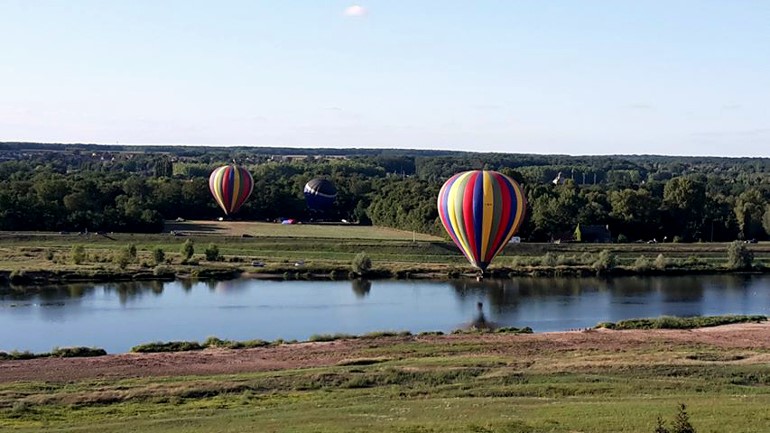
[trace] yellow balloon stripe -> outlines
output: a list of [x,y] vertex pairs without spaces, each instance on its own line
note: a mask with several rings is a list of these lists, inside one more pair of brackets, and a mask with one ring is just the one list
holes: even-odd
[[481,240],[481,256],[479,257],[479,261],[486,262],[489,260],[486,256],[489,244],[494,239],[490,239],[494,214],[494,201],[493,180],[490,172],[486,171],[482,171],[483,181],[483,212]]
[[461,244],[460,246],[464,253],[469,259],[474,256],[468,242],[468,238],[465,229],[465,224],[460,211],[458,214],[458,207],[462,211],[462,205],[464,189],[464,185],[468,182],[468,178],[473,172],[467,172],[460,176],[454,183],[448,194],[448,212],[450,217],[451,225],[455,230],[455,234]]

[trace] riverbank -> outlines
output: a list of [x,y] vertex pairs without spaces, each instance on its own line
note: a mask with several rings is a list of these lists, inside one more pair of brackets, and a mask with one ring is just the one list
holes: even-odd
[[[281,236],[269,231],[278,226],[262,223],[249,223],[239,230],[253,228],[252,235],[233,236],[227,232],[221,233],[206,225],[189,225],[187,231],[176,231],[172,234],[108,234],[0,233],[0,283],[18,286],[90,282],[190,279],[227,279],[241,276],[276,279],[340,280],[364,276],[368,278],[427,279],[476,278],[476,273],[450,242],[383,228],[338,226],[333,228],[305,226],[293,236],[286,236],[292,228],[282,227]],[[493,278],[507,278],[518,276],[667,275],[749,272],[762,273],[770,272],[770,243],[746,244],[746,248],[753,256],[751,268],[735,269],[728,266],[728,244],[662,244],[510,244],[495,260],[486,275]],[[363,252],[371,261],[371,268],[353,270],[353,258]],[[191,257],[181,254],[186,241],[192,244]]]
[[656,417],[672,418],[679,403],[687,404],[692,423],[698,431],[723,431],[728,424],[731,432],[764,431],[770,424],[765,412],[770,400],[770,384],[766,371],[770,350],[770,325],[766,322],[686,330],[597,330],[535,334],[475,334],[399,336],[290,344],[235,350],[217,348],[190,352],[110,355],[94,358],[54,358],[0,362],[0,428],[21,432],[63,430],[113,432],[138,429],[147,432],[274,431],[278,432],[347,431],[402,432],[533,432],[537,431],[652,432]]

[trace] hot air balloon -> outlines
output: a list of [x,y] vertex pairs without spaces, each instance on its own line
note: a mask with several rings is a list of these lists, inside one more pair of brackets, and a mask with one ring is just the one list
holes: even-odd
[[471,264],[483,272],[494,258],[506,245],[519,228],[524,218],[526,209],[526,198],[519,184],[507,176],[494,171],[476,170],[456,174],[444,183],[438,195],[438,211],[442,224],[452,239]]
[[337,195],[337,191],[332,182],[326,179],[319,178],[315,178],[306,183],[303,190],[306,200],[307,205],[311,210],[320,211],[327,209],[331,207]]
[[209,188],[217,204],[222,208],[226,215],[230,215],[237,212],[253,191],[254,186],[254,182],[253,178],[247,169],[232,164],[220,167],[214,170],[209,177]]

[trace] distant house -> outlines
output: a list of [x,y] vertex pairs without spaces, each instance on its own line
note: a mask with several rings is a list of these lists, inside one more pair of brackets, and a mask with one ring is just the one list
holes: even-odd
[[611,233],[608,226],[596,225],[582,225],[578,224],[574,232],[573,240],[577,242],[592,243],[611,243],[612,241]]

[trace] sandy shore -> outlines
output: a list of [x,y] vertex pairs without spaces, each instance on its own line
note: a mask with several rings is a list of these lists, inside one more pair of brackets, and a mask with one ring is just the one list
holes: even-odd
[[[378,351],[392,355],[394,346],[409,342],[447,346],[472,342],[473,346],[463,351],[469,355],[491,355],[520,360],[537,358],[538,354],[547,352],[551,356],[585,354],[608,354],[633,351],[644,353],[659,351],[674,351],[678,346],[713,351],[743,349],[757,351],[770,350],[770,322],[756,324],[740,324],[690,330],[632,330],[622,331],[600,330],[513,335],[507,334],[469,334],[438,336],[389,337],[343,340],[327,342],[288,344],[279,346],[240,350],[216,349],[188,352],[145,354],[128,353],[89,358],[47,358],[13,361],[0,361],[0,384],[15,381],[52,381],[57,382],[105,378],[119,378],[240,373],[335,365],[348,360],[375,356]],[[770,362],[770,356],[758,355],[742,362]]]

